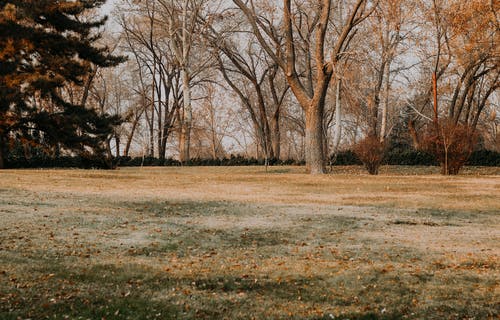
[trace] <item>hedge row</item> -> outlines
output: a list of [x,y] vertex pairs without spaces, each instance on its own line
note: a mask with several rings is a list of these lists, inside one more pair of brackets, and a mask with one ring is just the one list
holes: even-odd
[[473,152],[471,156],[466,163],[466,165],[475,166],[481,166],[500,167],[500,152],[495,152],[487,150],[481,150]]
[[5,164],[6,168],[16,169],[25,168],[72,168],[95,169],[109,169],[114,167],[112,163],[105,158],[94,156],[90,157],[72,156],[67,156],[53,157],[38,155],[40,156],[35,156],[28,159],[23,157],[8,157]]
[[[414,165],[431,166],[438,165],[433,156],[424,152],[412,150],[391,150],[385,154],[383,159],[382,164],[391,165]],[[345,151],[331,157],[331,165],[362,165],[362,163],[353,151]]]
[[[186,166],[254,166],[265,165],[266,161],[264,159],[248,158],[232,155],[228,158],[218,159],[211,159],[193,158],[188,163],[182,164]],[[169,158],[164,160],[151,157],[137,157],[133,158],[129,157],[120,157],[115,160],[118,166],[124,167],[135,166],[181,166],[181,163],[177,160]],[[298,161],[291,159],[286,160],[270,159],[266,162],[270,165],[303,165],[303,161]]]
[[[100,169],[117,167],[152,166],[179,166],[182,164],[177,160],[169,158],[164,160],[151,157],[123,157],[115,158],[112,162],[97,156],[89,157],[76,157],[64,156],[55,158],[46,156],[36,156],[28,159],[21,157],[8,157],[6,160],[6,168],[13,168],[96,168]],[[408,150],[392,150],[386,153],[383,163],[390,165],[422,165],[426,166],[438,164],[432,155],[420,151]],[[202,159],[198,158],[192,159],[189,163],[183,165],[192,166],[252,166],[265,165],[265,161],[261,159],[247,158],[232,155],[228,158],[220,159]],[[500,153],[486,150],[481,150],[473,153],[467,163],[467,165],[474,166],[500,166]],[[344,151],[330,158],[330,165],[361,165],[360,161],[352,151]],[[271,159],[267,161],[269,165],[304,165],[304,161],[299,161],[291,159],[284,160]]]

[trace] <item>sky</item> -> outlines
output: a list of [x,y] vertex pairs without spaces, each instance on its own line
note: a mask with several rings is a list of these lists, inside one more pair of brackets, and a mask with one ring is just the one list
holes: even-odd
[[107,1],[103,7],[102,6],[103,13],[108,14],[110,13],[114,6],[117,1],[118,0],[107,0]]
[[119,28],[118,26],[111,15],[112,11],[116,5],[119,1],[120,0],[107,0],[107,1],[101,8],[102,15],[108,15],[108,20],[106,26],[107,31],[112,33],[120,29]]

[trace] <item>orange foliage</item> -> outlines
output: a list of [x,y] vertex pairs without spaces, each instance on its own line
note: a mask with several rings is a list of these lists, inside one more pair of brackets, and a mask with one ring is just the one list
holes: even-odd
[[496,50],[500,39],[495,13],[500,11],[500,2],[496,1],[491,2],[482,0],[460,1],[456,0],[451,2],[444,14],[451,32],[451,41],[454,48],[458,54],[463,56],[463,59],[470,55],[476,57],[485,51]]

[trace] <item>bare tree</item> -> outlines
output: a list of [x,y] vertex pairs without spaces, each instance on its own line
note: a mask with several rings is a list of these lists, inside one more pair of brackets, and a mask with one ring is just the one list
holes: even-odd
[[256,132],[257,138],[266,160],[280,157],[280,117],[284,101],[289,87],[282,79],[278,65],[269,58],[258,42],[252,37],[248,37],[248,31],[242,23],[235,27],[231,25],[223,27],[228,30],[217,30],[213,26],[206,35],[212,46],[218,63],[218,67],[225,81],[238,96],[249,114]]
[[207,0],[189,0],[175,1],[157,0],[161,7],[162,25],[166,30],[166,35],[176,63],[181,73],[182,83],[183,113],[179,115],[181,132],[179,137],[180,151],[180,161],[183,162],[189,161],[190,157],[189,151],[193,112],[192,109],[192,88],[194,76],[199,70],[193,54],[196,45],[200,39],[197,35],[199,35],[200,31],[199,17],[203,15],[202,13],[207,4]]
[[176,118],[182,105],[179,90],[181,71],[178,67],[170,41],[164,39],[163,24],[159,23],[161,17],[159,8],[155,1],[148,0],[138,4],[129,3],[126,8],[129,14],[122,14],[120,20],[123,29],[125,42],[125,50],[132,54],[136,63],[138,76],[138,91],[142,98],[144,105],[148,105],[144,112],[149,129],[149,156],[155,156],[154,147],[156,143],[159,160],[164,160],[166,156],[166,149],[167,141],[173,130]]
[[[352,7],[343,26],[329,34],[332,29],[331,24],[332,0],[323,0],[310,7],[314,8],[312,21],[318,21],[311,25],[311,34],[315,33],[314,42],[310,45],[314,63],[315,75],[308,79],[308,84],[304,84],[302,76],[297,69],[297,61],[299,52],[296,40],[296,16],[293,12],[292,0],[283,0],[282,18],[283,24],[281,30],[262,18],[262,14],[258,12],[253,2],[247,3],[241,0],[232,0],[242,10],[250,23],[256,37],[266,52],[283,71],[290,86],[297,100],[305,112],[306,122],[306,163],[309,172],[313,174],[321,174],[325,172],[324,140],[323,122],[326,94],[337,64],[344,54],[357,26],[370,14],[372,10],[367,10],[368,0],[357,0]],[[274,49],[279,41],[280,32],[284,41],[284,51],[276,53]],[[329,38],[336,38],[327,53],[326,44],[327,34]]]

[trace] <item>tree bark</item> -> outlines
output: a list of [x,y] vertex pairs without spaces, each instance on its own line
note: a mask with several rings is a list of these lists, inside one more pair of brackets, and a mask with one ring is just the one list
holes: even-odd
[[306,161],[307,169],[310,174],[321,174],[325,173],[323,138],[323,108],[318,104],[314,105],[311,105],[305,114],[306,116],[306,134],[305,138],[306,156]]

